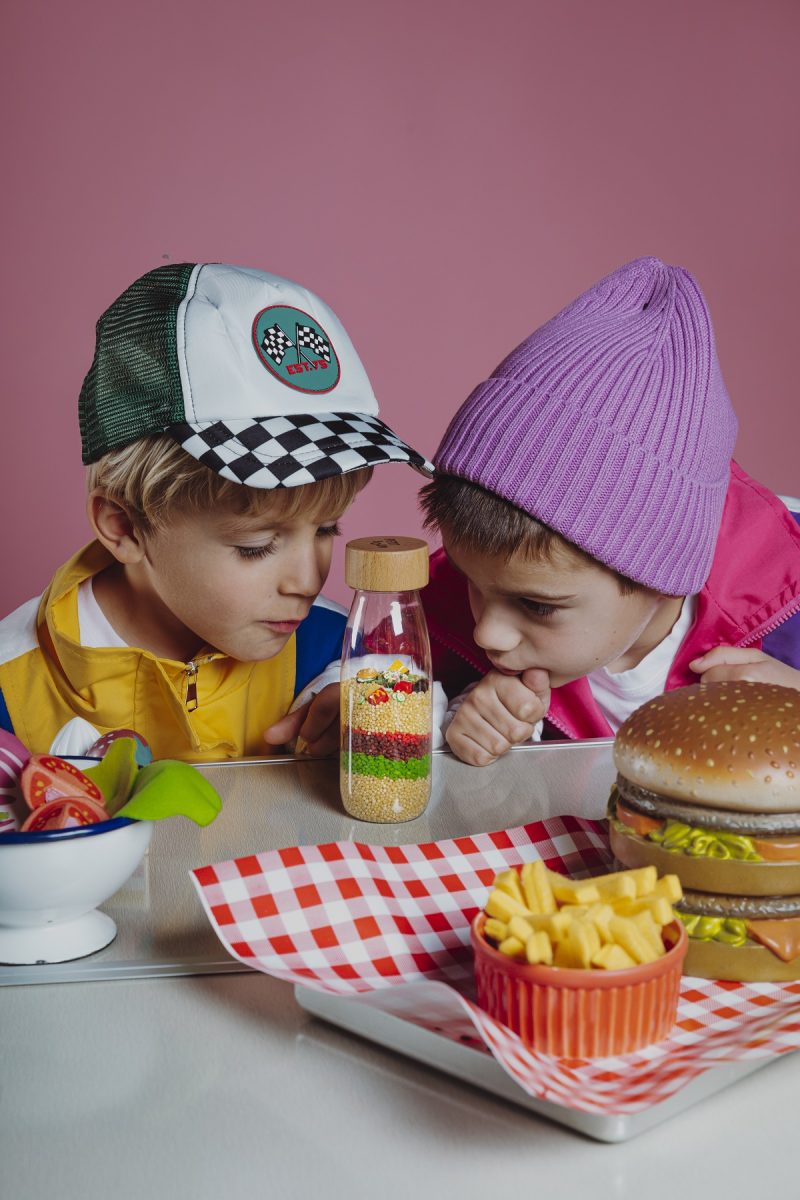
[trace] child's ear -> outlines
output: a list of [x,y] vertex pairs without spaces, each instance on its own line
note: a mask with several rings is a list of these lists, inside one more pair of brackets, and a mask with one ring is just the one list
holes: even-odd
[[121,504],[107,497],[101,489],[95,489],[89,494],[87,502],[87,516],[97,538],[113,555],[120,563],[131,564],[141,561],[145,554],[145,545],[142,535],[129,511]]

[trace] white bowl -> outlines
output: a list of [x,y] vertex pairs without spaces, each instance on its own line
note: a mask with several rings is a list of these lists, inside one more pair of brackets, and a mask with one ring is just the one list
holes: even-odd
[[145,855],[152,833],[152,823],[119,818],[102,823],[69,829],[27,833],[17,832],[0,835],[0,963],[13,964],[57,963],[83,957],[108,945],[116,935],[116,926],[112,919],[96,909],[125,883]]

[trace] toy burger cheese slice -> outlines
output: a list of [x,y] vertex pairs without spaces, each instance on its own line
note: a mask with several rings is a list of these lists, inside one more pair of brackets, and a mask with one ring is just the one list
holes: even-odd
[[691,937],[685,968],[686,974],[737,981],[800,979],[800,693],[789,688],[742,681],[693,686],[672,691],[639,707],[619,729],[613,752],[618,775],[609,806],[611,846],[618,860],[627,867],[655,866],[660,873],[673,872],[679,877],[685,893],[677,912]]

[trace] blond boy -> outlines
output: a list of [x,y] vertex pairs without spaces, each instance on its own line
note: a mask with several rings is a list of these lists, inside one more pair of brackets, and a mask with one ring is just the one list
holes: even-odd
[[[339,696],[323,671],[339,657],[345,617],[319,595],[327,575],[338,521],[381,462],[406,462],[426,472],[431,466],[381,422],[372,388],[349,337],[331,309],[314,294],[276,275],[222,264],[180,264],[157,268],[131,285],[98,320],[95,358],[78,401],[84,460],[88,467],[88,518],[96,539],[58,570],[45,592],[0,622],[0,727],[11,730],[33,751],[85,752],[97,734],[131,727],[149,742],[154,754],[197,761],[257,755],[299,733],[314,753],[336,748]],[[286,720],[305,688],[311,699]]]

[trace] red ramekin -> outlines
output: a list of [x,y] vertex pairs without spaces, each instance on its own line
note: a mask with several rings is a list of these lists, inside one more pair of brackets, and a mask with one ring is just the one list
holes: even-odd
[[488,942],[483,932],[486,915],[480,911],[471,924],[471,940],[474,952],[478,1004],[491,1016],[513,1029],[528,1047],[553,1056],[575,1058],[602,1057],[625,1054],[664,1038],[675,1024],[682,967],[689,941],[682,923],[677,920],[663,929],[667,953],[654,962],[616,970],[562,968],[524,963],[503,954]]

